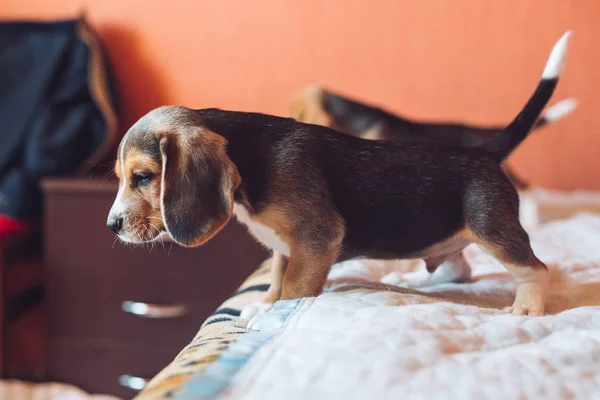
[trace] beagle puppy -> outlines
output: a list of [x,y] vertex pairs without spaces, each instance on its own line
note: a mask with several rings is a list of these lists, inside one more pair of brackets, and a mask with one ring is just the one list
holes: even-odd
[[515,301],[507,310],[520,315],[543,315],[548,279],[547,267],[533,254],[528,235],[518,222],[519,198],[514,187],[502,171],[500,164],[527,135],[554,91],[565,61],[569,32],[554,47],[537,88],[517,117],[501,132],[479,147],[468,148],[436,143],[393,142],[366,140],[320,126],[301,123],[291,119],[261,114],[210,109],[195,110],[178,106],[165,106],[151,111],[130,128],[120,143],[115,169],[120,181],[118,192],[106,224],[123,241],[137,243],[153,241],[165,231],[182,246],[200,246],[215,235],[235,214],[258,240],[274,251],[272,284],[264,300],[265,308],[277,300],[315,296],[321,292],[332,264],[354,258],[389,259],[423,258],[431,274],[437,269],[456,270],[456,277],[463,276],[461,264],[454,261],[465,246],[472,242],[479,244],[505,265],[517,283]]
[[[381,109],[338,94],[316,85],[309,85],[297,94],[292,100],[289,111],[291,117],[301,122],[327,126],[336,130],[366,139],[429,143],[442,143],[465,147],[480,147],[497,134],[502,131],[503,127],[480,127],[448,123],[426,123],[410,120]],[[525,228],[534,228],[539,222],[537,204],[533,195],[534,187],[516,175],[504,162],[502,165],[504,172],[515,186],[520,195],[520,221]],[[532,129],[537,129],[559,120],[571,113],[579,105],[574,98],[563,100],[548,108]]]

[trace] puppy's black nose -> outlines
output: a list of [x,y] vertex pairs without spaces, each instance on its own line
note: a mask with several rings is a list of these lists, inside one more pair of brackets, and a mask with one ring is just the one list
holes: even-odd
[[116,234],[118,234],[122,227],[123,219],[121,218],[112,218],[114,219],[109,219],[107,222],[107,226],[110,230]]

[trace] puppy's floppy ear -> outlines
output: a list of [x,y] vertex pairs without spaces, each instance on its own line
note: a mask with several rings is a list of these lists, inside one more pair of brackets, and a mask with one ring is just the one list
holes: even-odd
[[237,169],[226,153],[226,139],[212,132],[201,128],[191,128],[195,130],[191,135],[167,134],[160,139],[160,148],[162,160],[161,205],[165,227],[175,241],[184,246],[198,246],[206,242],[224,226],[232,215],[233,201],[233,194],[240,182],[240,177]]

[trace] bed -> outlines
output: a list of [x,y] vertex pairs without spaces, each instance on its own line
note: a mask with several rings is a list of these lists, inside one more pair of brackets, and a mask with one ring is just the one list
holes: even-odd
[[600,398],[600,281],[600,193],[560,193],[538,189],[536,194],[542,217],[547,221],[531,233],[534,252],[550,267],[551,279],[546,316],[535,318],[507,314],[501,310],[513,300],[514,283],[501,265],[473,244],[464,252],[473,269],[473,282],[441,285],[417,291],[390,284],[403,274],[422,267],[419,260],[389,262],[351,261],[335,265],[330,273],[326,289],[320,297],[277,302],[273,310],[261,318],[259,331],[250,331],[239,315],[243,307],[261,299],[269,284],[269,260],[265,261],[227,301],[205,321],[198,333],[173,361],[149,383],[136,399],[334,399],[441,398],[448,399],[515,398]]

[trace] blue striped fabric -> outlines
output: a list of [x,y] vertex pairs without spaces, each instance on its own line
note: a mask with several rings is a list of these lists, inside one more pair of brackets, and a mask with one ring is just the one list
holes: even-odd
[[222,352],[216,361],[206,368],[200,371],[183,384],[178,394],[172,399],[181,400],[209,400],[213,399],[228,386],[234,377],[252,356],[266,343],[281,330],[288,318],[302,300],[286,300],[275,303],[272,311],[264,315],[261,320],[261,330],[250,332],[242,336],[235,342],[229,345],[228,349]]

